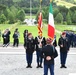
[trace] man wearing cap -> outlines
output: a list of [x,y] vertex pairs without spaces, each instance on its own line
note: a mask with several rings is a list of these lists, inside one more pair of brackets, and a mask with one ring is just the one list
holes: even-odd
[[43,47],[41,53],[41,57],[45,58],[44,59],[44,75],[48,75],[48,69],[50,69],[50,75],[54,75],[54,57],[55,59],[58,55],[58,54],[55,48],[52,44],[52,40],[49,38],[47,38],[46,41],[47,45]]
[[69,46],[68,39],[66,37],[66,32],[63,32],[60,38],[59,39],[58,44],[60,48],[60,55],[61,67],[59,68],[68,68],[65,66],[66,62],[67,54],[69,50]]
[[26,68],[32,68],[31,64],[32,64],[33,52],[34,52],[35,44],[32,34],[33,33],[28,33],[28,38],[26,44],[28,45],[25,45],[26,50],[26,54],[27,66]]

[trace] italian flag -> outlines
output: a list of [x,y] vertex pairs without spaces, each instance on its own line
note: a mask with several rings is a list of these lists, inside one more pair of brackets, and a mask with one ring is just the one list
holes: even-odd
[[54,21],[53,14],[52,5],[52,1],[50,4],[49,14],[49,18],[48,27],[48,37],[52,39],[53,41],[54,37],[55,31]]

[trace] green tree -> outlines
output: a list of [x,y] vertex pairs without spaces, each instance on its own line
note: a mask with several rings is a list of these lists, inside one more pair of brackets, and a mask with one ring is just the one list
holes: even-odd
[[49,7],[44,7],[43,10],[44,14],[43,15],[43,19],[47,20],[48,22],[49,11]]
[[59,11],[63,16],[63,21],[66,21],[66,16],[68,12],[68,8],[67,8],[64,6],[58,6]]
[[8,19],[10,24],[14,23],[15,21],[13,13],[10,11],[8,13]]
[[60,13],[59,12],[55,18],[55,21],[58,23],[63,23],[63,15]]
[[9,8],[6,8],[6,11],[5,9],[3,13],[6,17],[8,21],[8,19],[9,15],[8,17],[10,10]]
[[66,21],[68,25],[72,24],[70,12],[69,14],[69,11],[66,17]]
[[19,10],[17,16],[18,20],[19,20],[23,21],[25,18],[25,14],[24,10]]
[[73,23],[76,24],[76,10],[72,18],[73,19]]
[[6,20],[6,18],[4,14],[3,13],[0,17],[0,23],[4,23]]
[[6,6],[1,4],[0,5],[0,14],[3,14],[3,12],[6,8]]
[[10,10],[13,14],[14,18],[16,18],[18,10],[15,6],[11,6],[10,9]]
[[58,8],[54,8],[54,14],[53,12],[54,16],[55,18],[56,16],[59,12],[59,9]]

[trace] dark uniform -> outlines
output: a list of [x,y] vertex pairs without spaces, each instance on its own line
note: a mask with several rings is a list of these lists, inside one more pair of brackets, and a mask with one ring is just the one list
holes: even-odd
[[13,45],[13,46],[17,46],[18,48],[19,42],[19,33],[15,31],[13,35],[14,40]]
[[10,33],[9,29],[7,29],[7,47],[10,43],[10,37],[11,31]]
[[[58,44],[60,47],[60,54],[61,66],[60,68],[68,68],[64,65],[66,64],[67,53],[69,49],[69,43],[67,38],[65,37],[66,38],[60,37],[58,43]],[[63,34],[62,32],[62,35],[66,35],[65,31]]]
[[7,44],[8,34],[7,36],[7,31],[6,31],[2,34],[3,42],[3,46],[4,48]]
[[28,37],[28,30],[25,30],[23,34],[24,40],[24,46],[26,46],[27,42],[26,44]]
[[[50,70],[50,75],[54,75],[54,57],[55,59],[58,55],[57,51],[56,51],[55,47],[50,44],[47,44],[47,45],[43,47],[41,53],[41,57],[45,58],[44,59],[44,75],[48,75],[48,67]],[[48,61],[47,57],[51,57],[50,58]],[[50,41],[48,38],[47,41]]]
[[44,45],[45,46],[46,45],[46,41],[44,37],[41,37],[39,36],[35,38],[36,49],[37,61],[37,68],[41,67],[42,69],[42,58],[40,56],[41,51]]
[[[27,41],[24,46],[26,49],[26,56],[27,64],[28,64],[26,68],[32,68],[31,64],[32,64],[33,52],[34,52],[35,44],[34,39],[33,38],[29,38],[29,35],[32,35],[30,34],[28,34],[28,37]],[[27,45],[26,46],[26,44],[27,44]]]

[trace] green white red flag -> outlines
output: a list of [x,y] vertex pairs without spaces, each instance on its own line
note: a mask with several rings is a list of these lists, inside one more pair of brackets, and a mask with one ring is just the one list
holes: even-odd
[[49,15],[48,28],[48,37],[52,39],[54,39],[55,31],[54,20],[52,7],[52,1],[50,4]]

